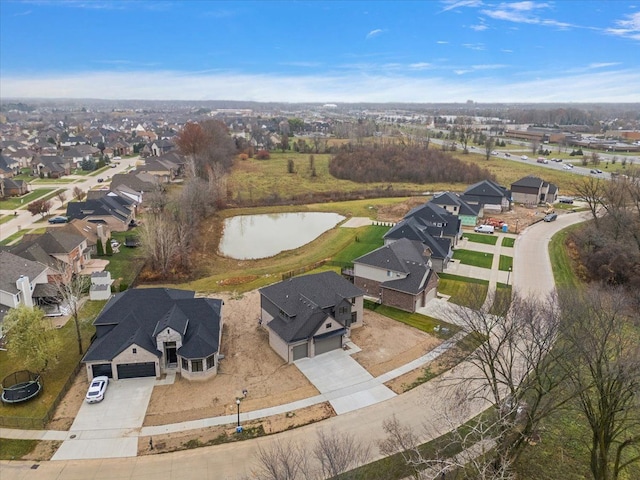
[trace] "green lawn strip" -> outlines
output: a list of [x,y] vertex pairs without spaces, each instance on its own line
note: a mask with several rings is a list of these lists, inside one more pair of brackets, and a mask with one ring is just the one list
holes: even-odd
[[365,300],[365,308],[369,309],[387,317],[418,329],[436,337],[443,339],[448,339],[461,329],[457,326],[423,315],[416,313],[412,313],[376,303],[371,301]]
[[389,227],[377,226],[369,226],[357,229],[355,240],[351,245],[349,245],[343,250],[335,255],[332,260],[337,265],[346,264],[352,264],[353,260],[374,250],[380,247],[384,244],[383,237],[385,233],[389,230]]
[[494,302],[491,308],[491,314],[502,314],[503,312],[502,307],[506,304],[506,300],[512,297],[512,286],[501,283],[497,283],[495,295]]
[[506,247],[514,247],[516,239],[511,237],[506,237],[506,236],[502,238],[502,242],[501,246]]
[[577,288],[583,285],[579,278],[575,275],[574,268],[575,266],[567,251],[566,242],[568,237],[572,231],[579,229],[582,225],[578,224],[567,228],[559,232],[553,236],[549,245],[549,254],[555,282],[557,288]]
[[36,184],[40,184],[44,185],[49,184],[67,184],[74,183],[75,179],[67,177],[55,178],[44,178],[36,178],[31,181],[32,185]]
[[4,215],[0,217],[0,225],[8,222],[12,220],[15,217],[12,215]]
[[[0,404],[0,425],[12,428],[28,428],[43,429],[48,420],[47,416],[55,402],[59,401],[58,396],[77,366],[81,357],[78,352],[76,332],[74,320],[70,318],[62,328],[53,331],[52,335],[59,335],[63,346],[57,363],[42,374],[43,389],[40,395],[29,401],[21,404]],[[81,310],[80,315],[83,344],[85,351],[95,330],[91,323],[103,307],[106,302],[102,301],[86,301]],[[9,357],[7,351],[0,351],[0,378],[4,378],[15,371],[25,369],[21,362]]]
[[500,255],[499,262],[499,270],[504,271],[508,271],[513,268],[513,257],[504,255]]
[[488,290],[489,282],[486,280],[476,279],[449,274],[443,273],[439,273],[440,281],[438,287],[438,292],[442,294],[450,296],[449,301],[456,304],[466,306],[471,306],[468,304],[470,297],[469,291],[472,285],[476,286],[473,288],[484,288],[484,293],[483,298],[486,297]]
[[24,235],[30,231],[27,230],[20,230],[6,238],[1,241],[0,240],[0,245],[4,246],[9,245],[10,245],[16,241],[24,236]]
[[454,251],[453,259],[459,260],[462,264],[472,265],[477,267],[490,269],[492,265],[493,259],[493,254],[468,250],[460,249]]
[[18,460],[32,451],[39,442],[36,440],[21,440],[0,438],[0,460]]
[[54,188],[38,188],[21,197],[13,197],[0,201],[0,210],[16,210],[24,207],[25,209],[28,204],[37,199],[46,195],[55,190]]
[[107,171],[110,167],[108,165],[93,171],[89,173],[89,176],[96,176]]
[[496,245],[498,237],[492,235],[480,234],[470,233],[466,233],[462,236],[472,242],[490,245]]

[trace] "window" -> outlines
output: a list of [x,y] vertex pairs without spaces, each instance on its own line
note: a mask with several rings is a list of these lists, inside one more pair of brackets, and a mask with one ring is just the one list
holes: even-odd
[[132,351],[133,354],[137,354],[137,348],[133,348]]
[[328,329],[332,327],[332,323],[330,322],[328,323],[324,326]]
[[200,358],[200,360],[192,360],[191,363],[191,371],[194,372],[202,372],[203,370],[203,362]]
[[184,358],[181,358],[181,366],[182,370],[188,371],[188,360]]
[[388,277],[392,276],[392,272],[389,270],[387,270],[387,275]]
[[341,314],[345,314],[349,312],[349,309],[346,307],[344,306],[339,308],[339,313]]
[[215,366],[215,354],[210,356],[206,358],[206,365],[207,371]]

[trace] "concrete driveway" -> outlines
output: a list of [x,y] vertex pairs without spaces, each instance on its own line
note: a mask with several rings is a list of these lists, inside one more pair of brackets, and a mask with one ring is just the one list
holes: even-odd
[[83,403],[69,431],[69,436],[51,459],[58,460],[124,457],[137,455],[137,436],[130,436],[131,432],[136,432],[142,425],[155,382],[155,378],[138,378],[114,381],[110,381],[104,400],[100,403],[92,404]]
[[305,358],[294,362],[298,368],[331,404],[335,411],[339,415],[387,400],[397,395],[376,379],[344,350],[338,349],[310,358]]

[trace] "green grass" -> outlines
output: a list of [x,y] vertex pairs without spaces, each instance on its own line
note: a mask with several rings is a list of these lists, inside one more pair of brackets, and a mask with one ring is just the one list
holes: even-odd
[[499,262],[499,270],[504,271],[508,271],[513,268],[513,257],[504,255],[500,255]]
[[[438,290],[439,293],[450,296],[450,302],[460,305],[468,306],[471,298],[478,295],[482,298],[486,298],[489,282],[485,280],[475,279],[443,273],[439,274],[440,280]],[[471,292],[472,288],[481,289],[485,292]]]
[[577,288],[583,285],[579,278],[575,274],[575,266],[568,254],[566,245],[566,241],[571,232],[580,228],[580,223],[563,230],[554,235],[549,245],[549,252],[555,283],[557,288]]
[[54,191],[56,189],[50,188],[40,188],[32,191],[25,195],[21,197],[13,197],[0,201],[0,210],[16,210],[24,207],[25,208],[29,203]]
[[453,255],[453,259],[459,260],[463,264],[471,265],[477,267],[490,269],[492,265],[493,259],[493,254],[460,249],[461,250],[455,250]]
[[502,240],[501,246],[504,247],[514,247],[516,239],[511,237],[503,237]]
[[4,246],[9,245],[10,245],[16,241],[21,238],[27,233],[29,233],[29,230],[20,230],[0,241],[0,245]]
[[472,242],[490,245],[496,245],[498,237],[490,235],[479,234],[471,233],[466,233],[462,236]]
[[389,227],[377,226],[368,226],[357,229],[355,241],[333,257],[333,261],[337,263],[350,263],[355,259],[372,251],[380,247],[384,244],[383,237],[385,233],[389,230]]
[[34,449],[38,442],[37,440],[21,440],[0,438],[0,460],[10,460],[19,459],[31,452]]
[[1,225],[10,221],[15,217],[12,215],[2,215],[4,216],[0,216],[0,225]]
[[125,236],[136,235],[135,229],[127,232],[113,232],[111,237],[120,243],[119,252],[109,256],[99,257],[110,261],[105,270],[110,271],[112,279],[131,286],[136,273],[143,263],[140,247],[134,248],[124,247]]
[[365,301],[365,308],[375,311],[375,312],[402,323],[413,327],[442,339],[448,339],[461,329],[457,326],[423,315],[416,313],[412,313],[401,310],[369,301]]
[[109,170],[110,167],[108,165],[99,169],[89,172],[89,176],[96,176]]
[[[82,357],[78,352],[77,340],[74,321],[70,318],[63,328],[54,330],[51,334],[60,336],[63,347],[57,363],[42,374],[43,389],[41,394],[32,400],[25,403],[16,405],[0,404],[0,417],[22,418],[21,424],[15,426],[22,428],[43,428],[41,420],[47,413],[66,382]],[[106,302],[102,301],[86,301],[80,312],[81,330],[83,341],[83,346],[85,351],[95,330],[91,324]],[[24,369],[24,365],[20,361],[10,357],[6,351],[0,351],[0,379],[15,371]]]
[[42,178],[37,177],[31,181],[31,184],[69,184],[74,183],[75,179],[67,177],[68,176],[64,176],[60,178],[46,178],[48,177]]

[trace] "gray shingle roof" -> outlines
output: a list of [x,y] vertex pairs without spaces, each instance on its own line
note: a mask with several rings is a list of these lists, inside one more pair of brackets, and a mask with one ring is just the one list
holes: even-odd
[[163,328],[171,327],[183,335],[183,346],[176,351],[180,356],[191,359],[205,358],[219,351],[219,337],[221,325],[221,315],[222,301],[218,299],[194,298],[195,292],[175,289],[153,288],[128,290],[112,297],[94,322],[97,336],[82,361],[109,361],[134,343],[157,356],[162,356],[157,349],[155,336]]
[[6,251],[0,251],[0,290],[15,295],[19,291],[16,285],[16,281],[23,275],[27,276],[31,281],[45,271],[47,267],[41,263],[23,258]]

